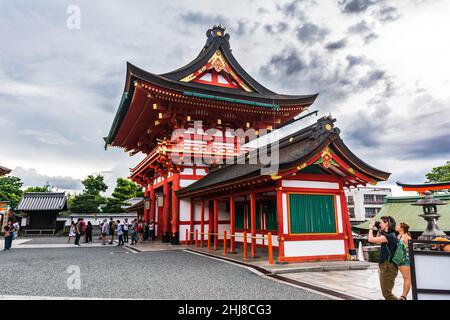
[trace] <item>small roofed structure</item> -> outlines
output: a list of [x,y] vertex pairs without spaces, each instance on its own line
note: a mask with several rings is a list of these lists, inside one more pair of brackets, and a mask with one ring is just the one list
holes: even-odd
[[0,166],[0,177],[1,177],[10,173],[12,170],[2,166]]
[[18,206],[17,210],[21,212],[22,216],[26,218],[26,233],[49,234],[54,234],[57,230],[57,217],[61,211],[67,211],[67,198],[64,192],[60,193],[50,192],[33,192],[29,193],[25,193]]
[[[373,219],[377,221],[383,216],[393,216],[397,223],[406,222],[410,227],[409,231],[411,232],[414,238],[420,236],[427,226],[427,222],[420,216],[424,213],[422,207],[413,205],[424,198],[418,196],[409,196],[405,197],[387,197],[382,209]],[[439,229],[449,234],[450,232],[450,194],[437,194],[432,196],[436,199],[447,203],[440,206],[439,209],[439,213],[441,216],[439,220]],[[369,224],[368,221],[353,228],[367,232]]]

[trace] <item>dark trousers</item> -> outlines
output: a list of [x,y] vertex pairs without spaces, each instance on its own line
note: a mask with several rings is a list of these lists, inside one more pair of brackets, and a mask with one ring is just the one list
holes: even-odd
[[12,244],[13,237],[12,234],[8,237],[5,237],[5,249],[8,250],[11,248]]
[[124,235],[118,235],[118,239],[119,243],[118,246],[123,245],[124,245],[123,236]]
[[124,239],[124,242],[128,243],[128,230],[124,230],[123,233],[124,231],[123,235]]
[[399,300],[392,292],[398,272],[398,267],[394,263],[383,262],[385,263],[379,264],[379,271],[380,285],[383,295],[386,300]]
[[77,233],[75,237],[75,245],[79,245],[79,241],[80,241],[81,234]]
[[86,232],[85,238],[85,242],[87,243],[92,242],[92,232]]

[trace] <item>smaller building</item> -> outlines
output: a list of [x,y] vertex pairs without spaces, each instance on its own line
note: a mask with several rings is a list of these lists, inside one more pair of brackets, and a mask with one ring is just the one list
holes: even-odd
[[[410,196],[406,197],[386,197],[382,210],[372,219],[378,220],[383,216],[393,216],[397,223],[405,222],[410,225],[410,231],[414,237],[420,236],[426,228],[427,223],[420,215],[424,214],[421,206],[413,206],[412,204],[422,198],[418,196]],[[442,194],[440,195],[433,195],[434,198],[447,202],[447,204],[438,207],[438,212],[441,216],[437,222],[440,229],[450,235],[450,194]],[[362,224],[353,227],[366,233],[368,230],[369,224],[368,220]]]
[[388,188],[359,187],[357,188],[347,189],[345,192],[346,198],[349,211],[350,221],[352,225],[359,224],[374,217],[380,212],[382,208],[384,203],[384,199],[392,195],[392,191]]
[[67,211],[67,198],[65,193],[44,192],[33,192],[29,193],[25,193],[16,210],[21,212],[22,218],[26,219],[25,227],[26,233],[53,234],[57,231],[57,217],[61,211]]

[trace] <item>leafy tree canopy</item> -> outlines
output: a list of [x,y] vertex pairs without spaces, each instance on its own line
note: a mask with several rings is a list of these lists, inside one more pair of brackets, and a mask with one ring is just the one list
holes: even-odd
[[433,168],[430,172],[426,174],[426,178],[428,179],[428,182],[443,182],[450,181],[450,161],[446,161],[448,162],[444,165]]
[[116,185],[111,197],[107,198],[106,205],[102,209],[103,212],[111,213],[120,212],[125,212],[122,208],[123,205],[127,205],[126,200],[137,197],[143,197],[144,195],[142,187],[131,181],[127,179],[121,178],[117,178]]
[[95,176],[89,175],[86,179],[82,181],[84,188],[82,193],[73,197],[69,199],[68,203],[70,211],[76,213],[100,213],[100,205],[106,204],[106,198],[100,195],[101,192],[105,192],[108,188],[104,181],[104,177],[100,175]]
[[44,185],[46,186],[41,186],[29,187],[23,192],[51,192],[52,190],[51,186],[49,185]]
[[5,201],[9,201],[12,209],[15,209],[23,195],[23,191],[21,190],[23,183],[20,178],[12,176],[0,177],[0,200]]

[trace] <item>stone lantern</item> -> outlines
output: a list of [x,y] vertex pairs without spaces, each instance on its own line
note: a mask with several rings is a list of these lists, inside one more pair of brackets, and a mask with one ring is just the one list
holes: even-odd
[[423,214],[419,216],[424,218],[427,222],[427,226],[426,229],[418,239],[421,240],[432,240],[437,237],[442,237],[446,238],[447,237],[445,233],[439,229],[436,222],[440,216],[437,212],[437,205],[444,205],[447,203],[437,199],[435,199],[430,191],[426,191],[423,199],[420,199],[412,205],[419,206],[423,206]]

